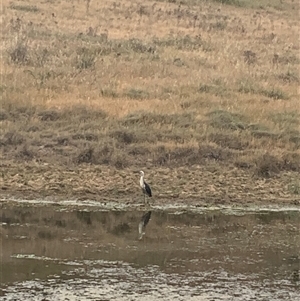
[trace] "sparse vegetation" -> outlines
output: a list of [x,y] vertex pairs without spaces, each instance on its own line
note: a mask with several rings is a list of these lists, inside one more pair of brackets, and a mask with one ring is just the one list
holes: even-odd
[[299,181],[295,181],[291,183],[288,186],[289,191],[294,194],[299,195],[300,195],[300,183]]
[[[299,172],[300,141],[299,72],[300,61],[298,40],[299,24],[298,19],[299,3],[295,1],[275,2],[253,0],[169,1],[144,1],[143,5],[125,0],[122,4],[97,1],[86,1],[75,3],[62,2],[50,7],[48,1],[39,3],[29,0],[20,2],[4,0],[3,27],[1,55],[1,81],[0,142],[2,162],[13,162],[16,166],[37,162],[46,166],[57,165],[64,169],[107,166],[118,169],[134,169],[154,166],[158,168],[189,168],[200,165],[209,172],[217,167],[217,172],[221,174],[233,168],[250,176],[273,179],[286,172]],[[299,191],[289,186],[287,192]]]

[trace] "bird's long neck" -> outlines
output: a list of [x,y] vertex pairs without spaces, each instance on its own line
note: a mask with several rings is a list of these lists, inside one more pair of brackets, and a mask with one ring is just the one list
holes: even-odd
[[140,185],[143,189],[144,185],[144,177],[145,176],[141,175],[140,180]]

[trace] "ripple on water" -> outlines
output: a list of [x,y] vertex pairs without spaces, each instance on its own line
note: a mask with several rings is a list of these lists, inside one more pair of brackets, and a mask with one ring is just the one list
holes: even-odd
[[161,300],[197,300],[201,301],[224,300],[248,301],[253,300],[297,300],[298,296],[296,292],[289,283],[275,282],[259,282],[257,275],[231,275],[223,270],[208,272],[188,272],[183,274],[162,272],[158,266],[150,266],[143,268],[137,268],[127,263],[118,262],[85,260],[81,262],[64,262],[65,265],[74,265],[74,269],[64,272],[60,276],[54,275],[46,280],[33,280],[20,282],[8,287],[4,290],[5,294],[0,300],[10,301],[15,300],[34,300],[38,301],[47,300],[76,300],[80,301],[91,300]]

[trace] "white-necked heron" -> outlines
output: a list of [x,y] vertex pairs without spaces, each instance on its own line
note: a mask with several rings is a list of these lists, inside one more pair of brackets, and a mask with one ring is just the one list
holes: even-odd
[[146,204],[146,194],[150,197],[152,197],[152,194],[150,186],[145,182],[144,177],[144,172],[142,171],[140,171],[140,186],[143,192],[144,196],[144,201]]

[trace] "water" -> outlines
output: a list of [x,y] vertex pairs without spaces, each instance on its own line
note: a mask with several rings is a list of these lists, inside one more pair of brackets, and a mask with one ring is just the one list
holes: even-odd
[[300,210],[296,208],[280,208],[261,211],[224,208],[205,208],[170,206],[152,208],[152,216],[142,240],[138,240],[138,222],[145,211],[142,207],[110,208],[109,202],[103,206],[82,204],[78,206],[74,204],[64,204],[29,202],[2,202],[1,233],[2,246],[1,253],[1,275],[0,300],[36,300],[40,301],[59,300],[225,300],[300,300],[300,284],[299,280],[300,258]]

